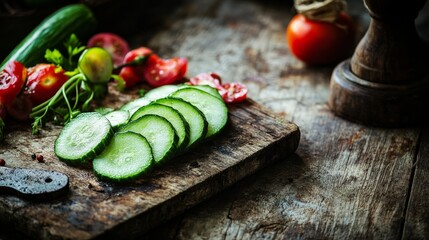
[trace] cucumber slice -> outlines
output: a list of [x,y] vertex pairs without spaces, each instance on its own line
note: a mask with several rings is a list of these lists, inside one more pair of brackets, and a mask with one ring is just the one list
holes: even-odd
[[224,127],[228,120],[228,110],[224,102],[218,98],[208,93],[198,89],[191,87],[187,88],[183,88],[178,90],[172,94],[172,98],[173,97],[179,98],[190,103],[199,109],[204,115],[208,123],[208,129],[205,138],[208,138],[213,136],[220,132]]
[[193,86],[189,86],[187,87],[195,88],[199,89],[212,95],[220,99],[222,99],[222,97],[219,93],[217,89],[212,87],[208,85],[191,85]]
[[172,93],[179,89],[179,86],[177,85],[165,85],[160,87],[159,87],[151,90],[144,95],[145,98],[151,100],[149,101],[153,101],[159,99],[164,98],[168,96]]
[[156,163],[159,163],[171,157],[175,152],[175,147],[178,139],[176,134],[174,128],[171,123],[161,116],[149,114],[141,117],[134,121],[130,122],[119,129],[119,132],[131,131],[140,134],[147,139],[152,149],[153,156]]
[[153,157],[151,148],[149,143],[142,135],[132,132],[122,132],[124,133],[119,133],[114,136],[104,151],[93,160],[93,169],[95,174],[100,178],[115,181],[124,181],[134,179],[141,175],[149,169],[153,162]]
[[182,116],[178,111],[171,107],[155,103],[152,103],[139,109],[131,116],[131,121],[135,120],[142,116],[149,114],[154,114],[163,117],[169,121],[173,126],[176,133],[178,137],[178,148],[181,149],[185,148],[188,144],[189,140],[189,127],[187,123]]
[[129,111],[130,115],[130,116],[137,110],[141,107],[145,106],[151,103],[152,102],[148,99],[144,97],[142,97],[129,102],[124,105],[119,109],[124,110],[125,110]]
[[109,121],[114,129],[116,129],[127,123],[130,117],[130,115],[129,111],[123,110],[117,110],[108,113],[104,115]]
[[167,98],[160,99],[155,102],[160,104],[172,107],[180,113],[188,124],[189,128],[189,139],[188,148],[193,145],[197,143],[204,138],[207,132],[207,126],[208,124],[202,112],[197,108],[191,104],[180,99],[176,98],[169,97]]
[[108,119],[101,114],[96,112],[90,112],[86,113],[82,113],[65,125],[55,142],[54,147],[54,151],[57,157],[61,160],[70,163],[82,163],[93,158],[101,152],[109,142],[113,134],[113,130]]

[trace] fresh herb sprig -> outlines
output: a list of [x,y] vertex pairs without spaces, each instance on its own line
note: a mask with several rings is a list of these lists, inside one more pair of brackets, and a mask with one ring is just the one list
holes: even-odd
[[107,82],[112,78],[118,78],[112,74],[113,68],[113,64],[110,54],[105,50],[101,48],[91,48],[87,49],[82,45],[73,33],[67,42],[66,40],[65,46],[67,50],[67,58],[57,49],[46,51],[45,58],[50,62],[55,64],[59,67],[68,70],[66,73],[69,78],[56,93],[48,100],[33,108],[30,117],[34,119],[32,126],[33,135],[39,133],[39,128],[47,122],[52,120],[58,124],[65,124],[81,112],[90,110],[90,104],[94,98],[99,98],[104,97],[107,93]]

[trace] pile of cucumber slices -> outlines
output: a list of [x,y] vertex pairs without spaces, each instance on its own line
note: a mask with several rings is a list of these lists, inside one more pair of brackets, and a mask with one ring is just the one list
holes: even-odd
[[55,142],[54,151],[59,159],[70,164],[84,164],[91,160],[95,175],[102,179],[114,181],[124,181],[134,179],[147,172],[150,168],[187,151],[219,133],[224,127],[228,120],[228,110],[220,95],[216,89],[206,85],[195,86],[181,85],[166,85],[150,91],[143,97],[130,102],[124,105],[119,109],[108,113],[104,115],[97,112],[91,112],[81,113],[64,127]]

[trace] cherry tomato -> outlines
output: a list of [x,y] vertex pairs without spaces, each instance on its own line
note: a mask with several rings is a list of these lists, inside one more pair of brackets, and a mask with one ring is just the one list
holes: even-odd
[[[123,63],[129,63],[135,61],[133,60],[143,59],[153,53],[151,49],[144,47],[140,47],[130,51],[125,55]],[[143,63],[139,65],[141,66],[133,66],[138,77],[142,79],[143,79],[144,75],[144,68]]]
[[125,40],[121,37],[115,34],[106,32],[104,33],[100,33],[96,34],[89,39],[87,46],[90,47],[100,47],[105,49],[111,54],[114,66],[118,66],[122,63],[125,56],[128,51],[129,53],[129,46],[126,40]]
[[24,65],[19,62],[15,61],[10,61],[0,73],[0,103],[7,104],[12,103],[13,101],[21,91],[24,87],[27,76],[27,70]]
[[28,120],[33,107],[33,105],[28,95],[22,95],[16,98],[15,98],[13,102],[6,105],[7,112],[8,112],[10,116],[17,120],[22,121]]
[[177,57],[169,59],[160,59],[157,55],[153,54],[149,56],[149,57],[144,65],[144,78],[150,86],[155,87],[164,85],[171,84],[183,78],[187,70],[187,65],[188,63],[186,58],[181,58]]
[[222,87],[226,90],[226,94],[223,97],[224,101],[227,103],[235,103],[240,102],[246,99],[247,97],[247,93],[248,91],[245,85],[235,82],[231,83],[227,83],[222,85]]
[[341,13],[335,23],[311,20],[307,18],[302,14],[298,14],[291,19],[286,30],[287,41],[292,54],[305,63],[317,65],[318,64],[330,64],[338,62],[350,55],[353,49],[356,29],[352,19],[345,13]]
[[61,87],[68,79],[63,69],[59,68],[52,64],[38,64],[28,69],[28,77],[25,94],[26,93],[34,105],[37,105],[51,98]]
[[138,76],[136,71],[134,67],[128,66],[126,66],[122,68],[119,74],[119,75],[125,82],[125,87],[128,88],[129,88],[135,85],[140,81],[140,77]]
[[222,85],[222,81],[220,76],[218,74],[214,73],[201,73],[196,76],[191,78],[189,82],[193,85],[208,85],[212,87],[217,89],[220,95],[221,95],[223,99],[227,93],[227,92]]
[[193,85],[208,85],[214,88],[218,88],[222,86],[222,82],[221,78],[218,74],[214,73],[201,73],[194,77],[191,77],[190,79],[190,83]]

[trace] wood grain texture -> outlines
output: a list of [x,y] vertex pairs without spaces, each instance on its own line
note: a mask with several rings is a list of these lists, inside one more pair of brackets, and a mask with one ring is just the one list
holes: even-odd
[[402,238],[403,239],[429,239],[429,203],[428,199],[429,193],[429,153],[429,128],[425,127],[422,132],[417,158],[417,162],[415,164],[415,171],[412,183],[412,189],[409,200],[408,209],[405,220],[404,232]]
[[[232,0],[183,0],[180,6],[164,9],[169,13],[160,24],[147,24],[154,27],[143,31],[139,29],[131,40],[133,47],[143,43],[160,52],[161,56],[184,56],[190,59],[189,76],[205,71],[215,71],[224,76],[225,81],[239,81],[249,86],[249,96],[273,111],[284,120],[296,123],[301,129],[301,142],[295,154],[276,162],[235,184],[218,194],[143,235],[139,235],[137,239],[398,239],[427,238],[428,234],[426,173],[428,136],[428,131],[418,128],[388,129],[368,127],[346,121],[333,115],[326,104],[329,96],[329,80],[334,66],[310,67],[292,57],[285,42],[284,29],[293,14],[292,1]],[[117,187],[90,181],[91,191],[91,200],[99,200],[98,196],[104,196],[103,201],[111,201],[121,205],[117,195],[130,192],[139,188],[132,186],[120,191]],[[358,20],[362,35],[370,21],[361,0],[349,0],[349,9],[354,19]],[[79,212],[68,214],[68,221],[79,220],[80,214],[93,220],[100,216],[85,216],[85,208],[75,203],[72,210]],[[421,35],[428,40],[429,7],[419,21]],[[112,220],[102,219],[90,225],[82,225],[80,230],[96,229]],[[9,219],[13,212],[23,215],[30,208],[16,199],[20,207],[6,215]],[[134,235],[139,233],[124,230],[125,225],[114,228],[124,235]],[[158,191],[157,186],[148,184],[144,192]],[[198,174],[195,163],[189,163],[189,169]],[[60,203],[52,203],[54,211],[60,211]],[[17,226],[27,226],[28,222],[16,221]],[[164,0],[159,0],[158,4],[168,6]],[[156,13],[148,11],[147,17]],[[135,199],[140,203],[146,199]],[[91,203],[89,209],[97,204]]]
[[[0,198],[0,221],[7,226],[10,225],[25,234],[45,239],[57,238],[86,239],[97,237],[117,239],[125,232],[127,237],[135,236],[180,213],[273,161],[284,158],[295,150],[299,144],[300,133],[297,125],[279,119],[267,109],[250,100],[240,104],[229,106],[229,122],[223,133],[206,143],[184,155],[172,159],[169,163],[155,169],[150,173],[135,181],[127,184],[113,184],[100,181],[94,177],[90,166],[79,168],[69,166],[57,159],[53,152],[53,144],[61,128],[56,126],[48,125],[39,136],[33,136],[29,125],[17,125],[12,127],[0,149],[0,157],[6,160],[9,167],[37,168],[60,171],[68,175],[70,179],[70,190],[67,196],[51,201],[33,203],[4,193]],[[43,155],[46,162],[41,164],[30,158],[33,153]],[[112,94],[105,102],[118,103],[119,98]]]
[[[293,13],[291,5],[274,1],[206,1],[208,8],[197,11],[199,3],[187,1],[186,12],[173,17],[174,23],[153,38],[162,41],[159,46],[169,45],[177,46],[177,53],[198,52],[191,63],[205,70],[210,67],[204,63],[213,62],[224,75],[245,83],[249,87],[251,96],[287,119],[297,123],[300,127],[302,135],[301,143],[294,157],[281,161],[245,179],[221,194],[201,204],[165,225],[142,237],[149,240],[158,237],[165,239],[397,239],[401,237],[409,190],[420,132],[419,128],[394,129],[372,128],[349,122],[333,115],[327,105],[329,90],[329,80],[334,66],[316,67],[306,66],[292,57],[285,43],[284,29]],[[367,20],[361,1],[349,1],[354,19]],[[152,44],[158,45],[155,39]]]

